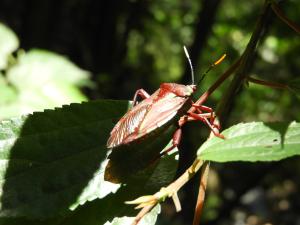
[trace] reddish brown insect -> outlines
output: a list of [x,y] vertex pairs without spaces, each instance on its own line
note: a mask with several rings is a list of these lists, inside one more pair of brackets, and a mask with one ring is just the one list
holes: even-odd
[[[136,139],[146,135],[158,127],[173,119],[177,115],[181,108],[186,108],[185,105],[190,103],[189,98],[195,90],[195,85],[184,85],[172,83],[163,83],[160,87],[154,94],[150,96],[142,89],[141,89],[136,92],[133,105],[135,106],[122,117],[111,132],[111,135],[107,143],[107,148],[113,148],[123,144],[127,144]],[[140,95],[146,99],[136,105],[135,98]]]
[[[157,91],[150,96],[145,90],[140,89],[135,93],[133,101],[133,108],[124,115],[115,126],[112,131],[107,143],[107,148],[113,148],[123,144],[127,144],[151,132],[174,118],[179,114],[183,114],[181,118],[178,122],[178,128],[173,137],[174,147],[177,146],[181,136],[181,128],[184,123],[191,120],[198,120],[202,121],[211,127],[213,124],[207,120],[208,117],[212,118],[210,115],[201,113],[204,111],[211,113],[213,112],[211,108],[200,105],[193,105],[193,106],[197,108],[199,113],[191,113],[185,114],[182,109],[189,109],[192,105],[192,101],[191,96],[196,90],[196,85],[185,85],[173,83],[162,83]],[[139,96],[145,99],[137,105],[137,97]],[[213,66],[221,62],[219,59]],[[187,52],[186,52],[188,59],[189,59]],[[187,104],[190,107],[186,107]]]
[[[180,142],[182,133],[181,128],[187,121],[201,121],[209,126],[216,136],[223,137],[218,133],[218,128],[214,123],[214,114],[211,108],[201,105],[195,105],[192,100],[192,96],[196,89],[196,85],[185,85],[173,83],[162,83],[159,89],[150,96],[145,90],[139,89],[135,94],[133,100],[133,106],[118,122],[113,129],[107,142],[107,148],[117,148],[123,145],[128,145],[132,142],[141,139],[150,134],[159,128],[168,124],[172,124],[176,123],[178,129],[173,133],[172,146],[168,149],[163,152],[165,153],[177,147]],[[194,82],[194,76],[191,61],[185,47],[184,48],[185,52],[191,67],[193,84]],[[218,64],[225,56],[225,55],[211,66],[204,75],[214,66]],[[187,111],[193,106],[197,109],[196,113]],[[137,104],[137,97],[141,96],[144,100]]]

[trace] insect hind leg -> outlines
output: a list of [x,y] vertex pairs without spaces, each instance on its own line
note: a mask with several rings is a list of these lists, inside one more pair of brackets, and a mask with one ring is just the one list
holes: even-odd
[[182,134],[182,130],[180,126],[174,133],[173,135],[172,142],[172,146],[171,146],[167,149],[160,153],[159,158],[164,155],[166,154],[178,146],[181,140]]
[[133,100],[133,105],[134,107],[137,103],[137,97],[139,96],[144,99],[148,98],[151,96],[143,89],[138,89],[135,93]]

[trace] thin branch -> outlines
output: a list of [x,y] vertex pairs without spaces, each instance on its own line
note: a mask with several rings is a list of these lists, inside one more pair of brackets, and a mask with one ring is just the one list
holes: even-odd
[[278,5],[278,4],[273,1],[271,3],[271,7],[275,14],[285,23],[292,29],[299,34],[300,34],[300,29],[299,25],[298,25],[287,17],[281,10]]
[[197,225],[200,224],[200,220],[204,203],[205,195],[207,184],[208,177],[209,171],[209,162],[205,162],[202,168],[201,172],[201,176],[200,180],[198,196],[194,214],[193,225]]
[[190,167],[177,179],[166,188],[170,189],[176,191],[176,192],[185,184],[196,174],[201,167],[203,163],[203,161],[198,159],[196,159]]
[[176,191],[172,196],[173,201],[176,209],[176,213],[177,212],[181,211],[182,208],[181,207],[180,201],[178,195]]
[[278,83],[262,80],[257,79],[252,77],[248,77],[247,80],[250,82],[255,83],[261,85],[268,86],[273,88],[280,89],[288,90],[290,89],[288,85],[284,84]]
[[144,216],[156,205],[149,205],[147,206],[146,206],[143,208],[142,209],[137,215],[134,220],[132,224],[130,225],[137,225]]
[[[174,200],[175,199],[177,205],[179,203],[178,198],[176,201],[176,197],[177,193],[180,189],[183,186],[197,173],[203,164],[203,160],[196,159],[193,163],[181,176],[168,186],[165,188],[163,188],[158,192],[151,196],[143,196],[136,199],[135,200],[126,202],[128,204],[138,204],[137,208],[142,208],[142,209],[137,215],[135,219],[132,224],[133,225],[137,225],[140,220],[145,215],[157,204],[162,201],[167,197],[171,197],[175,196],[173,199]],[[180,208],[178,205],[176,207]]]
[[240,64],[234,77],[228,89],[223,96],[218,106],[216,114],[220,117],[220,122],[224,121],[224,117],[226,116],[228,110],[228,106],[232,104],[229,104],[234,101],[234,97],[237,91],[243,83],[245,79],[249,73],[250,67],[254,58],[256,52],[256,48],[267,23],[267,19],[269,15],[270,9],[270,3],[266,0],[261,14],[258,19],[255,26],[254,30],[247,46],[241,58]]

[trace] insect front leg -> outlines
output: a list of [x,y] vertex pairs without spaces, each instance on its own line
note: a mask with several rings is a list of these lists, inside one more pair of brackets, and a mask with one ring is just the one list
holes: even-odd
[[193,102],[192,106],[203,111],[210,112],[210,113],[214,112],[213,109],[207,106],[202,105],[198,105],[194,103]]
[[[192,104],[193,108],[194,107],[199,111],[200,111],[201,114],[203,110],[204,111],[207,112],[211,114],[210,121],[211,124],[214,125],[214,118],[215,120],[214,110],[211,108],[207,106],[202,105]],[[220,127],[217,128],[220,129]]]
[[188,113],[188,121],[195,120],[201,121],[207,125],[213,133],[214,135],[220,138],[224,139],[224,136],[219,132],[220,128],[219,124],[216,124],[214,119],[215,117],[213,114],[213,123],[212,123],[207,119],[211,119],[212,118],[205,113],[203,114],[192,113]]
[[143,89],[138,89],[135,93],[133,100],[133,105],[134,107],[137,103],[137,97],[139,96],[144,99],[148,98],[151,96]]

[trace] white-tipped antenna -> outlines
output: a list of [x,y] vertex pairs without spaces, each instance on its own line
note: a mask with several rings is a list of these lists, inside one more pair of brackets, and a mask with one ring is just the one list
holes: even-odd
[[186,47],[184,46],[183,46],[186,57],[188,60],[190,67],[191,70],[192,84],[194,84],[194,71],[192,63],[188,52]]

